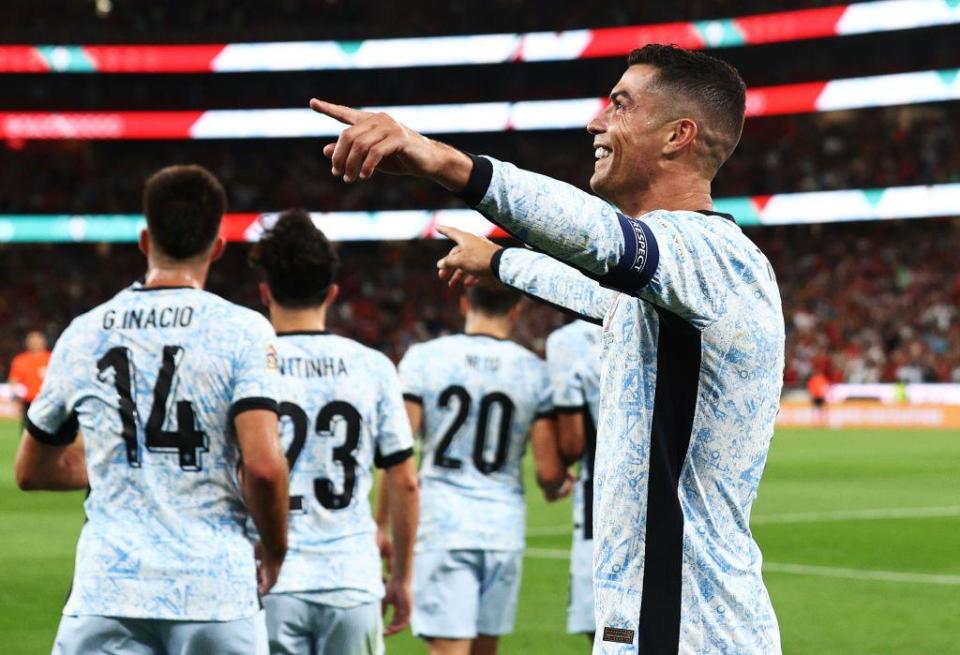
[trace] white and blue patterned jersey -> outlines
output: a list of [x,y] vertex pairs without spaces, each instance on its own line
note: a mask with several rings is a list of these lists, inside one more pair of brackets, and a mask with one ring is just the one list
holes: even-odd
[[444,337],[410,347],[399,367],[405,398],[422,404],[421,508],[417,544],[419,550],[465,549],[522,550],[525,540],[525,506],[522,476],[522,461],[533,421],[553,413],[546,362],[514,342],[482,334],[463,334]]
[[287,555],[272,593],[307,592],[315,599],[352,598],[371,602],[384,596],[380,557],[375,538],[376,528],[369,503],[373,465],[384,468],[398,464],[413,456],[413,442],[396,368],[386,356],[347,338],[323,332],[279,332],[278,366],[285,383],[280,405],[282,442],[290,468],[290,511]]
[[574,539],[593,540],[593,527],[594,467],[596,444],[596,424],[599,415],[600,389],[601,326],[582,320],[577,320],[554,331],[546,340],[546,357],[550,374],[554,405],[557,413],[570,412],[582,413],[585,421],[584,429],[585,443],[579,466],[577,482],[572,495]]
[[[635,218],[619,214],[611,205],[571,186],[488,158],[474,158],[473,172],[462,196],[495,223],[546,255],[515,248],[500,251],[493,263],[500,280],[590,317],[600,305],[607,308],[602,335],[601,403],[595,468],[594,571],[597,629],[594,653],[738,653],[746,655],[774,655],[781,652],[777,621],[761,573],[761,555],[749,529],[749,519],[774,429],[783,377],[784,323],[778,288],[770,263],[729,216],[706,211],[652,211]],[[612,298],[599,292],[602,286],[620,293]]]
[[244,531],[248,515],[237,474],[242,455],[232,426],[235,414],[250,409],[276,409],[280,380],[277,370],[274,331],[264,316],[194,288],[147,288],[137,285],[122,291],[111,300],[74,320],[56,343],[42,391],[29,410],[28,429],[34,437],[50,445],[71,443],[79,427],[83,434],[90,490],[84,504],[87,519],[79,538],[73,584],[64,614],[224,622],[253,615],[259,610],[253,549]]

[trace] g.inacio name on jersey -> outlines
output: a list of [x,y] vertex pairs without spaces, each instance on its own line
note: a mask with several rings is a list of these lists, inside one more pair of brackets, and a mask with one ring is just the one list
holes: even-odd
[[338,357],[325,357],[312,359],[300,357],[279,357],[278,362],[281,375],[304,378],[333,377],[349,374],[344,358]]
[[109,310],[104,313],[102,319],[102,329],[106,330],[119,329],[123,330],[132,329],[165,328],[179,327],[183,328],[190,327],[194,313],[194,308],[188,305],[183,306],[175,306],[126,309],[119,316],[116,310]]

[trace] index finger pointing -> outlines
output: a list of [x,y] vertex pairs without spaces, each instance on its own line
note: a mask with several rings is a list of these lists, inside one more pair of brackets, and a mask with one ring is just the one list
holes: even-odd
[[460,245],[468,233],[451,226],[437,225],[436,230],[441,234],[451,240]]
[[353,125],[360,121],[367,112],[313,98],[309,104],[310,108],[316,112],[321,113],[349,125]]

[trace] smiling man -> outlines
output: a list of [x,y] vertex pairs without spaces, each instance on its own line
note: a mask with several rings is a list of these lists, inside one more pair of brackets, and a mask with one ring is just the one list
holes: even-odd
[[747,524],[767,455],[782,386],[784,323],[776,281],[768,261],[728,216],[712,211],[710,182],[738,143],[744,119],[745,87],[736,70],[717,59],[669,46],[649,45],[630,54],[627,70],[612,91],[610,107],[590,123],[597,161],[590,185],[605,201],[568,185],[489,158],[473,157],[417,134],[388,117],[315,101],[312,108],[352,125],[323,152],[332,159],[333,173],[348,182],[369,177],[375,170],[426,177],[461,195],[470,205],[539,252],[498,246],[453,230],[457,246],[438,264],[451,283],[492,272],[505,282],[603,324],[601,392],[595,468],[594,573],[597,630],[594,653],[619,654],[731,653],[765,655],[780,653],[779,629],[761,574],[761,555]]

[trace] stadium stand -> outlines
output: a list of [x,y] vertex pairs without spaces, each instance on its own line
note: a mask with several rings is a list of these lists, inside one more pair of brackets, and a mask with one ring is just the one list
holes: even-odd
[[[753,229],[748,233],[769,256],[778,274],[788,324],[786,384],[801,388],[811,373],[821,369],[837,382],[960,382],[960,276],[955,257],[960,247],[960,219],[924,221]],[[346,266],[341,276],[342,299],[335,307],[331,325],[398,359],[410,344],[460,329],[461,322],[453,294],[435,277],[433,261],[447,251],[445,243],[428,241],[415,244],[383,243],[360,245],[344,244]],[[55,337],[69,318],[107,299],[121,285],[142,275],[142,260],[132,245],[91,245],[0,246],[0,272],[10,292],[0,300],[0,322],[7,326],[0,347],[0,364],[5,368],[19,347],[22,334],[36,325]],[[210,290],[252,307],[260,307],[253,278],[245,263],[248,245],[231,244],[224,259],[212,269]],[[542,353],[544,337],[564,321],[564,316],[531,302],[520,328],[520,340]]]
[[[955,256],[960,237],[956,221],[932,219],[907,223],[751,229],[750,234],[774,260],[788,317],[787,384],[798,387],[816,369],[842,381],[960,380],[957,302],[960,298]],[[496,0],[496,10],[477,11],[475,2],[447,3],[441,11],[410,12],[408,2],[383,2],[374,15],[355,3],[287,0],[265,11],[263,3],[206,1],[184,3],[101,2],[99,15],[87,1],[72,0],[55,16],[40,16],[27,1],[8,2],[11,19],[0,27],[0,41],[8,43],[155,43],[231,43],[293,39],[359,39],[593,28],[726,18],[755,13],[831,6],[829,2],[699,1],[683,5],[580,5]],[[9,141],[0,150],[0,214],[127,214],[139,212],[142,181],[160,166],[181,162],[203,163],[225,182],[231,211],[256,213],[300,206],[316,211],[460,208],[460,203],[429,185],[407,180],[344,186],[329,176],[316,139],[186,141]],[[348,71],[272,72],[223,75],[20,75],[0,89],[0,108],[13,111],[207,109],[299,106],[319,89],[334,89],[339,102],[362,104],[415,104],[601,96],[623,68],[621,56],[540,63]],[[749,119],[738,152],[716,179],[714,194],[722,197],[960,182],[960,104],[950,102]],[[432,259],[444,250],[443,244],[350,244],[343,299],[333,321],[398,359],[408,344],[455,328],[459,320],[454,304],[433,277]],[[127,245],[28,245],[0,246],[1,266],[8,292],[0,300],[0,318],[9,328],[0,335],[0,368],[6,368],[25,330],[39,325],[54,339],[70,316],[101,301],[140,273],[138,255]],[[749,86],[928,70],[947,70],[960,65],[957,24],[938,27],[723,49],[722,55],[740,68]],[[584,187],[591,171],[590,137],[581,130],[452,135],[448,140],[467,151],[488,153]],[[257,302],[242,245],[232,245],[225,260],[214,269],[213,289],[254,307]],[[551,311],[533,307],[522,339],[539,350],[544,335],[564,319]],[[438,294],[418,294],[414,305],[409,290],[437,287]]]

